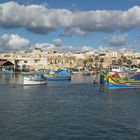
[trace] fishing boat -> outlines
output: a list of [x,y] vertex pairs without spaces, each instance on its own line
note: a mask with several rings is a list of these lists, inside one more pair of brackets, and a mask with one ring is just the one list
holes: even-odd
[[24,77],[23,78],[23,85],[42,85],[47,84],[47,82],[46,78],[45,78],[41,75],[36,75],[38,76],[34,75],[30,75],[32,76]]
[[44,77],[49,81],[64,81],[71,80],[71,76],[59,76],[55,74],[44,74]]
[[136,80],[140,80],[140,72],[135,72],[134,74],[130,75],[130,79]]
[[108,76],[108,85],[109,89],[119,89],[134,88],[140,88],[140,80],[135,80],[131,79],[127,80],[123,79],[122,81],[122,79],[111,76]]
[[71,77],[66,76],[68,77],[61,77],[49,75],[44,74],[46,75],[44,75],[48,81],[64,81],[71,80]]
[[49,74],[44,74],[44,77],[49,81],[64,81],[71,80],[71,73],[65,70],[60,71],[55,73]]

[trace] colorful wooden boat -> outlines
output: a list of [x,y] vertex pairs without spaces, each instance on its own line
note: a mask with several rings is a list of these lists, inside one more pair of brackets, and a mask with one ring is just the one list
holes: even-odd
[[51,74],[44,74],[44,77],[49,81],[64,81],[71,80],[71,76],[58,76],[54,74],[55,75]]
[[109,76],[117,78],[123,80],[127,80],[128,78],[128,73],[124,72],[109,72],[106,74],[104,74],[104,83],[107,83],[108,82],[108,78]]
[[110,76],[108,78],[108,83],[109,89],[119,89],[134,88],[140,88],[140,80],[130,80],[132,79],[128,80],[121,80],[121,79]]
[[44,74],[44,77],[49,81],[64,81],[71,80],[71,73],[66,70],[62,70],[55,73],[49,74]]

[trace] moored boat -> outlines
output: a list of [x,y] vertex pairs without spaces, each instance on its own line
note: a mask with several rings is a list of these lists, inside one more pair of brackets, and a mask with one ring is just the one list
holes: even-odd
[[130,80],[132,79],[128,80],[122,80],[118,78],[112,77],[114,76],[109,76],[108,79],[108,85],[109,89],[119,89],[134,88],[140,88],[140,80]]
[[44,77],[49,81],[66,81],[64,80],[68,81],[66,80],[71,80],[71,76],[65,76],[67,77],[54,75],[48,74],[44,74]]
[[45,79],[42,75],[40,76],[33,75],[28,77],[23,77],[23,85],[42,85],[47,84],[47,82],[46,77]]
[[71,73],[65,70],[64,70],[51,74],[44,74],[44,77],[49,81],[64,81],[71,80]]

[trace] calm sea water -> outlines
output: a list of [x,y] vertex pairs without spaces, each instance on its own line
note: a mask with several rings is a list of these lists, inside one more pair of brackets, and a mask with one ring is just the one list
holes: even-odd
[[[23,86],[20,84],[22,80],[20,77],[0,76],[0,140],[140,140],[140,89],[136,89],[110,90],[104,85],[104,91],[100,92],[99,89],[99,85],[93,85],[93,77],[84,77],[79,75],[72,77],[72,81],[62,82],[49,82],[48,85],[42,86]],[[15,83],[15,88],[11,83]]]

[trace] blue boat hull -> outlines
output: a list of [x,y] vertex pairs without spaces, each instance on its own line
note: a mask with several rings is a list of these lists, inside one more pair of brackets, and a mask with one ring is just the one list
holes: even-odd
[[126,81],[122,82],[117,80],[110,76],[109,77],[109,81],[108,85],[109,89],[127,89],[125,88],[129,89],[140,88],[140,81],[135,81],[137,80],[131,81]]
[[119,85],[114,84],[110,83],[109,84],[109,89],[126,89],[130,88],[128,89],[140,88],[140,86],[131,86]]
[[69,77],[61,77],[63,78],[59,77],[44,77],[49,81],[70,81],[72,79]]

